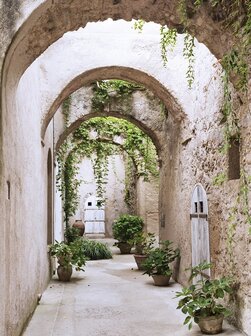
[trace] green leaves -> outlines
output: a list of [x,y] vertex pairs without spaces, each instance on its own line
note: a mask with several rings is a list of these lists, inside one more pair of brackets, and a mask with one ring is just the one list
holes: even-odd
[[188,64],[187,70],[186,72],[186,76],[189,88],[191,88],[194,81],[194,65],[195,59],[194,50],[195,46],[194,41],[195,41],[194,36],[190,35],[186,30],[185,34],[184,41],[183,55],[186,60],[187,58]]
[[107,245],[102,243],[103,242],[94,241],[96,240],[83,239],[82,244],[82,248],[81,246],[84,255],[90,260],[109,259],[113,258],[112,257],[112,254],[110,250]]
[[93,92],[94,94],[92,100],[92,109],[98,112],[102,111],[109,102],[116,97],[116,98],[129,96],[133,93],[132,92],[138,89],[143,89],[143,86],[140,85],[135,83],[116,79],[117,80],[105,80],[97,81],[97,82],[93,84]]
[[161,247],[156,248],[151,250],[150,251],[146,260],[143,265],[143,266],[145,270],[144,274],[148,274],[150,276],[155,274],[166,275],[170,275],[172,274],[172,270],[170,268],[169,264],[175,260],[179,255],[179,250],[171,247],[172,243],[171,241],[167,240],[160,243]]
[[[231,284],[232,286],[232,279],[224,277],[217,279],[205,279],[201,278],[203,279],[194,284],[188,287],[184,287],[181,292],[176,292],[176,297],[179,298],[177,309],[181,309],[183,314],[188,315],[185,319],[184,324],[188,325],[189,330],[192,326],[192,322],[198,323],[200,317],[212,316],[213,315],[223,314],[226,316],[230,314],[230,311],[220,303],[218,303],[218,299],[223,299],[226,293],[231,293],[232,291]],[[201,263],[191,269],[191,279],[200,274],[201,275],[203,271],[213,266],[209,263]]]
[[62,241],[62,242],[55,241],[55,243],[51,245],[50,246],[50,251],[51,255],[56,257],[58,259],[58,263],[62,266],[66,267],[70,265],[74,266],[77,271],[81,271],[80,270],[84,271],[83,267],[85,264],[87,259],[83,253],[81,246],[82,242],[82,239],[76,239],[75,241],[68,244]]
[[130,243],[139,232],[142,232],[143,228],[143,220],[142,218],[138,216],[130,215],[124,214],[126,215],[121,215],[118,219],[114,221],[112,228],[114,238],[118,240],[120,242],[128,242]]
[[134,28],[136,30],[141,33],[143,30],[144,24],[145,26],[145,21],[142,19],[138,19],[140,20],[136,20],[134,23],[133,29]]
[[[107,180],[108,166],[108,157],[117,154],[126,153],[128,158],[133,162],[136,167],[136,172],[137,176],[143,176],[146,180],[149,175],[158,176],[158,163],[156,150],[153,143],[149,137],[137,127],[126,120],[109,117],[104,118],[96,117],[82,123],[78,129],[73,134],[59,149],[57,157],[59,170],[57,176],[57,185],[62,194],[66,225],[68,226],[69,218],[74,215],[77,209],[79,200],[78,189],[81,183],[77,177],[79,169],[79,164],[84,157],[91,158],[93,164],[95,180],[97,187],[97,196],[103,203]],[[123,81],[115,81],[117,87],[120,93],[125,92],[132,90],[131,84]],[[116,143],[114,138],[120,136],[123,143]],[[108,86],[109,81],[106,81],[104,85]],[[125,197],[129,198],[127,192]],[[133,85],[133,90],[137,87]],[[92,134],[96,134],[95,138]]]
[[167,50],[169,49],[172,51],[175,46],[176,46],[177,38],[177,29],[173,28],[174,29],[170,29],[166,26],[160,26],[160,37],[161,37],[160,41],[161,51],[161,55],[163,62],[164,66],[166,65],[168,61],[167,54]]

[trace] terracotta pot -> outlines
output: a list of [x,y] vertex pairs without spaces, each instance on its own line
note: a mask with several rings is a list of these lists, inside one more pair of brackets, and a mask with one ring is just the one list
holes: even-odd
[[222,332],[222,327],[224,316],[222,315],[215,315],[217,316],[199,317],[199,321],[198,324],[202,332],[206,334],[212,335],[217,334]]
[[163,275],[155,274],[157,275],[152,275],[153,281],[154,279],[154,284],[157,286],[165,286],[169,285],[169,283],[171,275]]
[[133,246],[126,242],[119,242],[117,245],[120,250],[121,254],[130,254],[132,247]]
[[70,281],[72,273],[72,266],[70,265],[66,267],[64,266],[59,265],[57,269],[57,271],[58,277],[60,281],[66,282]]
[[85,231],[85,226],[82,220],[76,220],[72,226],[79,229],[79,236],[83,236],[83,235]]
[[147,255],[144,255],[134,254],[135,261],[139,270],[145,270],[142,264],[143,264],[143,262],[147,259]]

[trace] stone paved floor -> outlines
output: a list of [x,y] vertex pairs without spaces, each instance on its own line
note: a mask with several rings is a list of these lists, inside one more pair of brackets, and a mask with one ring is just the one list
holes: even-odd
[[[44,293],[40,302],[23,336],[142,336],[190,336],[201,335],[197,326],[194,325],[192,331],[188,331],[187,327],[182,325],[184,315],[176,308],[177,300],[173,299],[175,292],[180,289],[179,285],[173,282],[167,287],[158,287],[154,286],[151,278],[136,270],[133,255],[121,255],[115,254],[113,260],[89,261],[85,271],[74,273],[71,283],[60,283],[55,275],[48,288]],[[242,334],[225,323],[223,336],[237,336]]]

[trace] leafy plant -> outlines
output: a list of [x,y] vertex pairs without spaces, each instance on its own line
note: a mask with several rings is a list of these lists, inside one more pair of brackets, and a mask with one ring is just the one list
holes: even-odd
[[113,97],[124,97],[129,95],[134,91],[139,89],[143,89],[143,86],[142,86],[138,84],[126,81],[115,79],[117,80],[105,80],[97,81],[97,82],[93,84],[93,92],[94,94],[92,100],[92,108],[97,111],[103,110],[104,108],[110,101]]
[[134,238],[137,234],[143,230],[143,220],[140,216],[133,215],[123,214],[125,215],[121,215],[118,219],[114,221],[112,229],[114,238],[118,240],[120,242],[126,242],[131,243]]
[[156,243],[156,238],[154,233],[149,233],[141,231],[142,232],[138,232],[132,240],[131,243],[136,246],[136,251],[138,254],[145,255],[149,254],[149,253],[154,247],[155,241]]
[[174,29],[170,29],[166,26],[161,26],[160,29],[160,35],[161,39],[160,41],[161,51],[161,55],[163,62],[164,67],[167,63],[168,62],[167,53],[168,47],[172,51],[175,46],[176,46],[177,38],[177,29],[173,28]]
[[55,243],[50,245],[50,251],[51,255],[57,258],[58,262],[61,266],[66,267],[73,266],[78,271],[84,271],[83,267],[85,264],[87,259],[86,258],[82,251],[82,246],[81,248],[82,240],[83,239],[78,239],[68,244],[67,244],[63,241],[61,242],[55,241]]
[[202,263],[192,268],[191,269],[191,275],[190,280],[191,280],[200,274],[201,278],[202,279],[188,287],[184,287],[181,292],[176,292],[176,297],[180,298],[178,304],[177,309],[181,309],[182,313],[189,315],[184,319],[184,324],[188,324],[189,331],[192,327],[193,321],[198,324],[200,317],[215,316],[222,314],[225,316],[229,316],[231,313],[228,309],[218,302],[219,299],[223,299],[226,293],[232,293],[232,279],[225,277],[218,279],[206,279],[203,275],[203,271],[211,267],[211,263]]
[[82,240],[82,245],[81,247],[84,254],[89,260],[109,259],[113,258],[112,257],[112,254],[110,250],[107,245],[101,242],[93,240],[85,239]]
[[213,178],[213,185],[217,186],[221,186],[227,179],[227,177],[225,173],[223,172],[222,172],[218,174]]
[[79,228],[71,226],[67,227],[64,234],[66,241],[68,244],[75,241],[75,240],[79,239]]
[[147,259],[144,261],[143,266],[145,270],[146,271],[142,274],[148,274],[149,276],[156,275],[171,275],[172,271],[170,267],[170,263],[174,261],[178,256],[179,258],[180,253],[178,248],[174,249],[172,246],[172,242],[168,240],[164,241],[160,243],[161,246],[151,250],[148,255]]

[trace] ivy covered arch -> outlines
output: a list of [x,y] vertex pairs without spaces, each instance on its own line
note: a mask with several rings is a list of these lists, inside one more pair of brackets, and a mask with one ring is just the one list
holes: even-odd
[[[186,118],[184,111],[177,98],[155,77],[141,70],[134,68],[119,66],[111,66],[107,67],[103,67],[89,70],[74,78],[67,84],[53,102],[43,120],[41,130],[41,137],[44,138],[46,130],[50,121],[57,110],[66,98],[81,87],[89,85],[97,80],[118,79],[126,81],[131,81],[142,85],[154,93],[153,94],[161,100],[165,106],[166,110],[171,113],[176,120],[179,121]],[[75,128],[74,124],[66,131],[65,136],[67,136]],[[141,127],[140,123],[138,126]]]
[[[163,102],[142,86],[134,83],[121,80],[110,80],[106,81],[98,81],[90,86],[81,88],[63,102],[62,107],[62,114],[68,114],[67,118],[68,120],[64,128],[56,140],[55,150],[57,151],[70,134],[74,133],[81,125],[83,123],[97,117],[112,117],[125,120],[133,124],[150,137],[155,146],[157,152],[160,158],[161,156],[161,150],[165,145],[166,139],[164,135],[165,133],[165,122],[168,117]],[[90,95],[88,107],[88,99],[85,103],[85,109],[81,108],[78,113],[74,110],[70,113],[70,106],[72,102],[72,98],[79,92],[81,95],[86,93]],[[133,104],[133,94],[137,92],[141,92],[140,101],[144,104],[148,104],[151,102],[152,107],[150,108],[144,109],[144,114],[138,107]],[[109,85],[117,87],[114,90],[116,97],[109,96]],[[108,87],[104,89],[97,88],[97,85],[104,85]],[[101,103],[95,103],[96,99],[101,99]],[[75,101],[75,108],[78,112],[78,108]],[[91,97],[89,90],[91,87],[92,93]],[[120,89],[122,93],[118,93]],[[59,109],[57,113],[61,112]],[[120,106],[125,106],[124,108]]]
[[[109,117],[103,118],[97,117],[82,123],[79,127],[66,142],[62,144],[57,153],[58,163],[57,185],[62,195],[66,226],[68,224],[69,218],[74,215],[78,205],[78,188],[81,182],[78,180],[77,175],[79,171],[79,165],[84,157],[91,159],[93,164],[95,179],[97,187],[97,196],[104,201],[104,196],[106,180],[108,169],[108,157],[118,154],[126,153],[126,159],[130,174],[138,177],[143,176],[146,180],[151,175],[156,177],[159,173],[158,168],[158,162],[156,149],[150,138],[134,125],[125,120]],[[130,200],[126,192],[125,200],[129,206]],[[116,141],[114,137],[119,137],[120,141]],[[93,139],[93,132],[97,135]]]

